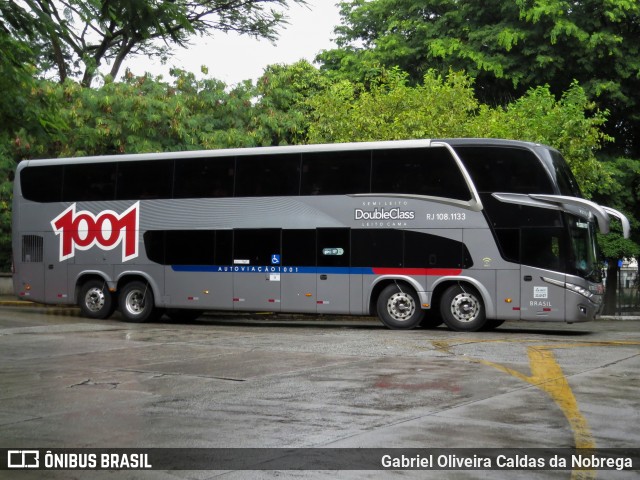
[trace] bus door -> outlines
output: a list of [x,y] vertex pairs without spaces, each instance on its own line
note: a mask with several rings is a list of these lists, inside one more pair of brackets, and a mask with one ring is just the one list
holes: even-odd
[[317,309],[316,296],[317,291],[316,246],[316,229],[284,229],[282,233],[282,251],[281,302],[282,311],[310,313],[315,313]]
[[563,229],[555,227],[543,228],[521,228],[521,320],[540,320],[565,321],[565,287],[566,275],[561,273],[564,254],[562,240],[564,238]]
[[318,228],[317,233],[317,244],[316,248],[317,264],[317,313],[350,313],[350,228]]
[[280,229],[236,229],[234,233],[233,264],[233,298],[234,310],[267,311],[281,311],[281,262]]
[[59,259],[60,254],[59,239],[51,232],[46,232],[44,238],[44,271],[45,293],[45,303],[63,303],[69,296],[67,279],[68,263],[74,259],[68,259],[62,262]]

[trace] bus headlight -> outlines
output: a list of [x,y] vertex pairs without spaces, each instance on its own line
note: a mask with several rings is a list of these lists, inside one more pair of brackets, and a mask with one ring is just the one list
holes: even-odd
[[593,293],[591,292],[587,289],[580,286],[569,283],[566,283],[566,288],[587,298],[587,299],[591,299],[593,297]]
[[566,282],[564,282],[550,278],[542,277],[542,280],[553,285],[565,288],[573,292],[581,295],[590,300],[591,300],[594,295],[588,288],[581,287],[581,286]]

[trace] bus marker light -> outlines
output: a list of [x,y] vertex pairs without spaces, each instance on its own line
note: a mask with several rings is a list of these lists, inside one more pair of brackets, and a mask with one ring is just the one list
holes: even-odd
[[511,298],[507,298],[503,301],[506,301],[504,302],[508,304],[512,303],[512,299]]
[[428,303],[424,303],[423,302],[422,307],[427,308],[431,307],[430,306],[430,304]]
[[31,286],[31,285],[27,283],[28,284],[24,284],[24,288],[26,291],[30,291],[32,287]]
[[306,293],[305,296],[308,297],[312,297],[312,293]]
[[209,294],[209,290],[203,290],[203,293],[207,295]]

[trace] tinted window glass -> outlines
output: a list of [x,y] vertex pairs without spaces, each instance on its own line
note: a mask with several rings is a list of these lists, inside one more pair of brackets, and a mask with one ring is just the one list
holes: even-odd
[[497,228],[517,228],[522,225],[537,226],[562,226],[562,220],[560,212],[556,210],[518,205],[501,202],[489,194],[480,194],[481,199],[484,207],[484,212],[488,219],[491,225]]
[[166,264],[165,259],[165,231],[146,231],[143,237],[146,254],[150,261],[161,264]]
[[352,241],[352,266],[363,267],[402,267],[403,263],[403,240],[404,232],[401,230],[353,229],[351,237]]
[[154,199],[170,198],[171,196],[173,169],[173,161],[133,161],[118,163],[116,200]]
[[214,264],[214,253],[215,231],[203,231],[193,230],[191,231],[167,231],[166,236],[165,253],[166,263],[172,265],[207,265]]
[[558,271],[566,271],[562,261],[565,246],[563,241],[564,235],[564,229],[560,228],[523,228],[521,231],[521,260],[522,264],[540,268]]
[[215,265],[231,265],[233,258],[233,230],[216,230],[215,245]]
[[471,195],[463,176],[453,158],[446,148],[427,148],[423,149],[392,149],[373,152],[373,169],[372,192],[379,193],[399,193],[432,196],[465,200],[469,200]]
[[234,156],[227,158],[215,158],[181,159],[175,161],[174,198],[233,197],[233,185],[235,162]]
[[562,195],[582,197],[578,184],[574,176],[563,157],[556,151],[550,151],[556,176],[556,179],[561,196]]
[[147,231],[144,235],[144,241],[147,257],[154,262],[167,265],[231,265],[232,239],[232,230],[213,231],[183,230],[177,231],[171,230],[169,231]]
[[516,228],[509,228],[507,229],[496,229],[495,233],[502,256],[505,260],[517,263],[520,263],[520,231]]
[[317,230],[317,262],[318,266],[341,267],[348,267],[350,264],[350,230],[347,228],[321,228]]
[[554,194],[554,190],[550,177],[541,161],[533,152],[521,148],[509,147],[455,147],[457,152],[472,178],[478,192],[536,193]]
[[234,241],[233,264],[261,265],[265,265],[280,264],[274,261],[274,255],[280,255],[280,229],[240,229],[234,231]]
[[300,155],[296,154],[283,155],[241,156],[237,158],[237,169],[235,185],[235,196],[240,197],[263,196],[276,196],[299,195]]
[[409,231],[405,231],[405,267],[410,268],[470,268],[473,264],[471,257],[465,245],[461,242],[455,240],[424,233]]
[[351,152],[324,152],[304,154],[302,158],[302,174],[301,195],[333,195],[346,194],[369,193],[370,189],[370,151],[353,151]]
[[111,200],[115,199],[116,163],[93,163],[91,164],[70,164],[65,166],[64,171],[63,201],[90,201]]
[[36,167],[32,166],[22,170],[20,174],[20,183],[23,195],[26,199],[38,202],[57,202],[62,200],[63,166],[50,166]]
[[289,266],[316,266],[316,231],[311,229],[303,230],[282,230],[282,264]]

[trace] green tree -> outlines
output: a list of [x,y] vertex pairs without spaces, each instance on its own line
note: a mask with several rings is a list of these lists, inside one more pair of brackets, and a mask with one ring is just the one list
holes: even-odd
[[55,70],[59,81],[63,82],[69,77],[81,76],[83,86],[89,86],[103,64],[111,63],[110,76],[116,79],[125,57],[135,54],[167,56],[170,45],[187,46],[192,35],[211,35],[215,32],[235,32],[272,40],[277,37],[277,28],[287,21],[282,11],[290,3],[304,4],[306,0],[204,0],[192,1],[182,0],[166,1],[144,0],[26,0],[19,2],[0,0],[0,26],[18,40],[37,46],[41,71]]
[[581,87],[574,83],[558,101],[548,87],[532,89],[505,107],[493,107],[476,100],[472,78],[461,73],[450,73],[446,78],[434,71],[427,72],[420,84],[411,85],[406,74],[397,69],[383,71],[377,79],[370,78],[370,87],[347,80],[338,81],[309,99],[313,120],[309,129],[309,141],[318,143],[419,138],[481,137],[520,139],[548,144],[562,151],[587,196],[591,195],[598,185],[603,186],[610,182],[609,174],[595,158],[595,153],[608,139],[600,130],[607,117],[601,112],[597,112]]
[[640,47],[636,39],[640,37],[640,3],[635,0],[514,0],[435,0],[411,1],[389,0],[350,0],[341,2],[342,25],[336,28],[338,48],[321,54],[319,58],[327,69],[361,81],[373,65],[398,66],[409,73],[413,82],[419,82],[426,71],[434,68],[444,75],[449,69],[466,71],[474,79],[477,97],[483,102],[506,104],[530,88],[548,84],[555,94],[564,93],[576,79],[591,99],[597,101],[599,108],[610,112],[606,132],[617,140],[617,149],[640,157]]
[[310,108],[308,100],[328,87],[328,79],[317,69],[306,60],[302,60],[290,65],[271,65],[266,68],[263,74],[257,82],[255,89],[255,115],[251,124],[253,129],[262,132],[261,136],[271,145],[281,145],[306,143],[310,124]]

